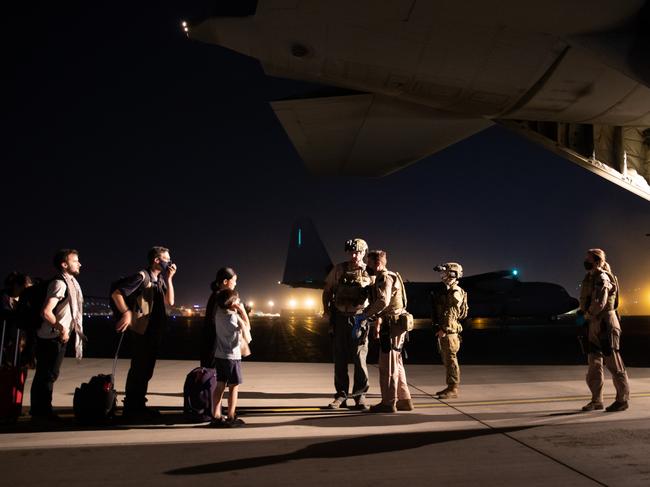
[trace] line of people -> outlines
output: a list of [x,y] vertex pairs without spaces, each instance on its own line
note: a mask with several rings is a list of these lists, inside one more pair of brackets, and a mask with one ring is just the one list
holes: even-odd
[[[392,413],[414,409],[406,378],[402,354],[408,331],[412,328],[412,316],[408,313],[406,290],[400,274],[389,270],[387,253],[382,250],[369,251],[365,240],[357,238],[344,243],[349,260],[335,266],[326,277],[322,298],[333,346],[335,395],[328,408],[337,409],[345,406],[370,413]],[[159,411],[146,405],[148,384],[153,375],[159,348],[168,320],[166,306],[174,306],[175,296],[173,280],[177,270],[166,247],[156,246],[147,253],[148,266],[134,274],[120,279],[111,285],[111,302],[116,319],[116,332],[130,331],[132,355],[126,382],[123,414],[125,418],[150,419],[159,416]],[[52,393],[71,333],[75,335],[75,355],[81,359],[83,346],[83,295],[77,278],[81,269],[78,250],[62,249],[54,255],[55,278],[40,284],[46,290],[38,324],[34,329],[36,370],[31,390],[31,416],[37,419],[59,421],[52,407]],[[588,249],[584,263],[587,272],[582,284],[578,320],[585,326],[588,361],[587,383],[592,395],[591,401],[581,409],[588,411],[603,409],[604,365],[612,375],[616,392],[616,401],[605,409],[610,412],[629,408],[629,382],[620,353],[620,321],[617,313],[619,285],[602,249]],[[240,359],[250,353],[251,329],[248,314],[236,291],[237,276],[233,268],[218,269],[208,303],[202,338],[201,365],[217,370],[217,386],[214,396],[213,427],[236,427],[245,424],[236,414],[238,388],[243,381]],[[446,388],[436,393],[440,399],[457,398],[459,393],[460,369],[457,358],[460,347],[461,322],[467,315],[467,293],[457,285],[463,271],[461,264],[451,262],[437,267],[446,291],[432,298],[433,323],[446,373]],[[3,321],[19,327],[16,313],[23,295],[33,282],[25,275],[13,273],[7,278],[1,298]],[[369,384],[366,361],[369,338],[378,339],[380,348],[379,363],[381,402],[370,407],[366,400]],[[226,387],[229,391],[228,413],[222,414],[221,404]],[[354,365],[353,384],[351,390],[348,367],[351,358]]]

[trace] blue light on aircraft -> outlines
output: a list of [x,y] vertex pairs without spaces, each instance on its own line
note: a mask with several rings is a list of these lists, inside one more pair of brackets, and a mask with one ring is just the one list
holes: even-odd
[[513,269],[512,271],[512,275],[514,276],[518,276],[519,272],[517,269]]
[[298,247],[301,247],[302,243],[302,232],[300,228],[298,230]]

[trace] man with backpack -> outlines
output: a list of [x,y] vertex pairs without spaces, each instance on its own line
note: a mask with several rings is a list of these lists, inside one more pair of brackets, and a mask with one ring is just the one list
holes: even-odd
[[149,249],[148,256],[149,267],[131,276],[120,279],[111,286],[111,298],[115,314],[117,318],[116,331],[123,332],[130,328],[132,359],[126,382],[123,414],[126,418],[139,419],[155,418],[160,415],[158,410],[146,406],[148,383],[153,375],[159,347],[168,322],[167,312],[165,306],[173,306],[175,301],[173,279],[178,267],[171,262],[169,249],[159,246]]
[[30,411],[32,418],[58,422],[59,418],[54,412],[52,406],[53,386],[59,375],[60,369],[71,333],[75,331],[75,354],[78,359],[82,357],[83,331],[83,294],[76,278],[79,274],[81,265],[77,249],[61,249],[54,255],[53,264],[57,271],[57,276],[47,283],[47,290],[42,308],[42,322],[36,333],[37,338],[36,351],[36,370],[31,389],[31,407]]
[[441,273],[441,279],[445,286],[444,290],[440,293],[432,295],[433,326],[435,327],[440,352],[446,371],[446,377],[447,387],[436,393],[439,399],[458,398],[460,379],[460,370],[457,358],[457,354],[460,348],[462,327],[460,321],[466,318],[468,313],[467,294],[458,284],[458,280],[463,274],[463,268],[459,263],[450,262],[435,267],[434,270]]

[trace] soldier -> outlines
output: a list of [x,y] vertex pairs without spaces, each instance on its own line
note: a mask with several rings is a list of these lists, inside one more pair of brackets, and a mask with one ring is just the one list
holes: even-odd
[[591,401],[582,408],[583,412],[603,409],[603,388],[604,382],[603,363],[611,373],[616,391],[616,401],[606,408],[607,412],[623,411],[629,408],[629,386],[626,370],[620,354],[620,341],[621,329],[617,313],[619,289],[618,281],[606,260],[606,253],[600,249],[589,249],[584,262],[587,275],[583,281],[579,312],[587,321],[588,359],[588,369],[586,381],[592,395]]
[[461,264],[451,262],[437,266],[433,270],[440,272],[442,281],[445,285],[445,290],[438,295],[432,293],[433,323],[435,328],[439,351],[446,369],[446,377],[447,387],[435,394],[441,399],[454,398],[458,397],[460,380],[460,370],[457,357],[461,342],[460,335],[462,328],[460,321],[468,316],[467,294],[458,284],[458,279],[464,274]]
[[[363,260],[368,248],[364,240],[357,238],[345,242],[345,250],[349,256],[349,260],[335,266],[327,276],[322,296],[324,315],[330,321],[330,333],[333,337],[333,345],[335,369],[334,379],[335,389],[335,397],[328,407],[335,410],[346,405],[346,399],[354,397],[356,409],[366,410],[365,394],[369,388],[366,360],[368,349],[367,328],[360,337],[352,336],[355,315],[361,314],[367,301],[368,287],[371,281]],[[348,396],[349,390],[348,363],[350,355],[353,355],[354,371],[354,381],[352,395]]]
[[407,382],[401,353],[405,340],[407,328],[403,326],[400,317],[406,313],[406,292],[400,275],[387,269],[387,255],[385,251],[375,250],[368,254],[368,269],[370,274],[374,276],[375,282],[371,285],[369,295],[370,303],[363,313],[355,318],[358,324],[366,320],[373,323],[374,337],[380,341],[379,369],[381,394],[382,398],[381,402],[370,407],[369,412],[376,413],[393,413],[399,410],[412,410],[413,406]]

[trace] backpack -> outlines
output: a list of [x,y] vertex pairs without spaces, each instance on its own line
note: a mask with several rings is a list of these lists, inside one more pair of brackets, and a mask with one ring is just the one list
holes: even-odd
[[184,414],[187,420],[191,422],[204,422],[212,420],[214,407],[213,400],[213,394],[216,388],[217,377],[215,369],[202,367],[197,367],[190,372],[187,376],[183,387],[184,401]]
[[54,280],[62,280],[66,285],[64,297],[54,308],[55,313],[68,299],[68,288],[65,279],[60,275],[48,280],[44,280],[24,289],[20,296],[16,310],[17,322],[18,327],[26,331],[37,331],[43,323],[42,312],[47,296],[49,286]]
[[404,309],[402,314],[399,317],[397,322],[399,327],[403,331],[409,332],[413,330],[414,326],[414,318],[412,314],[406,311],[407,303],[408,303],[407,298],[406,291],[403,279],[399,273],[395,272],[395,274],[401,286],[402,297]]

